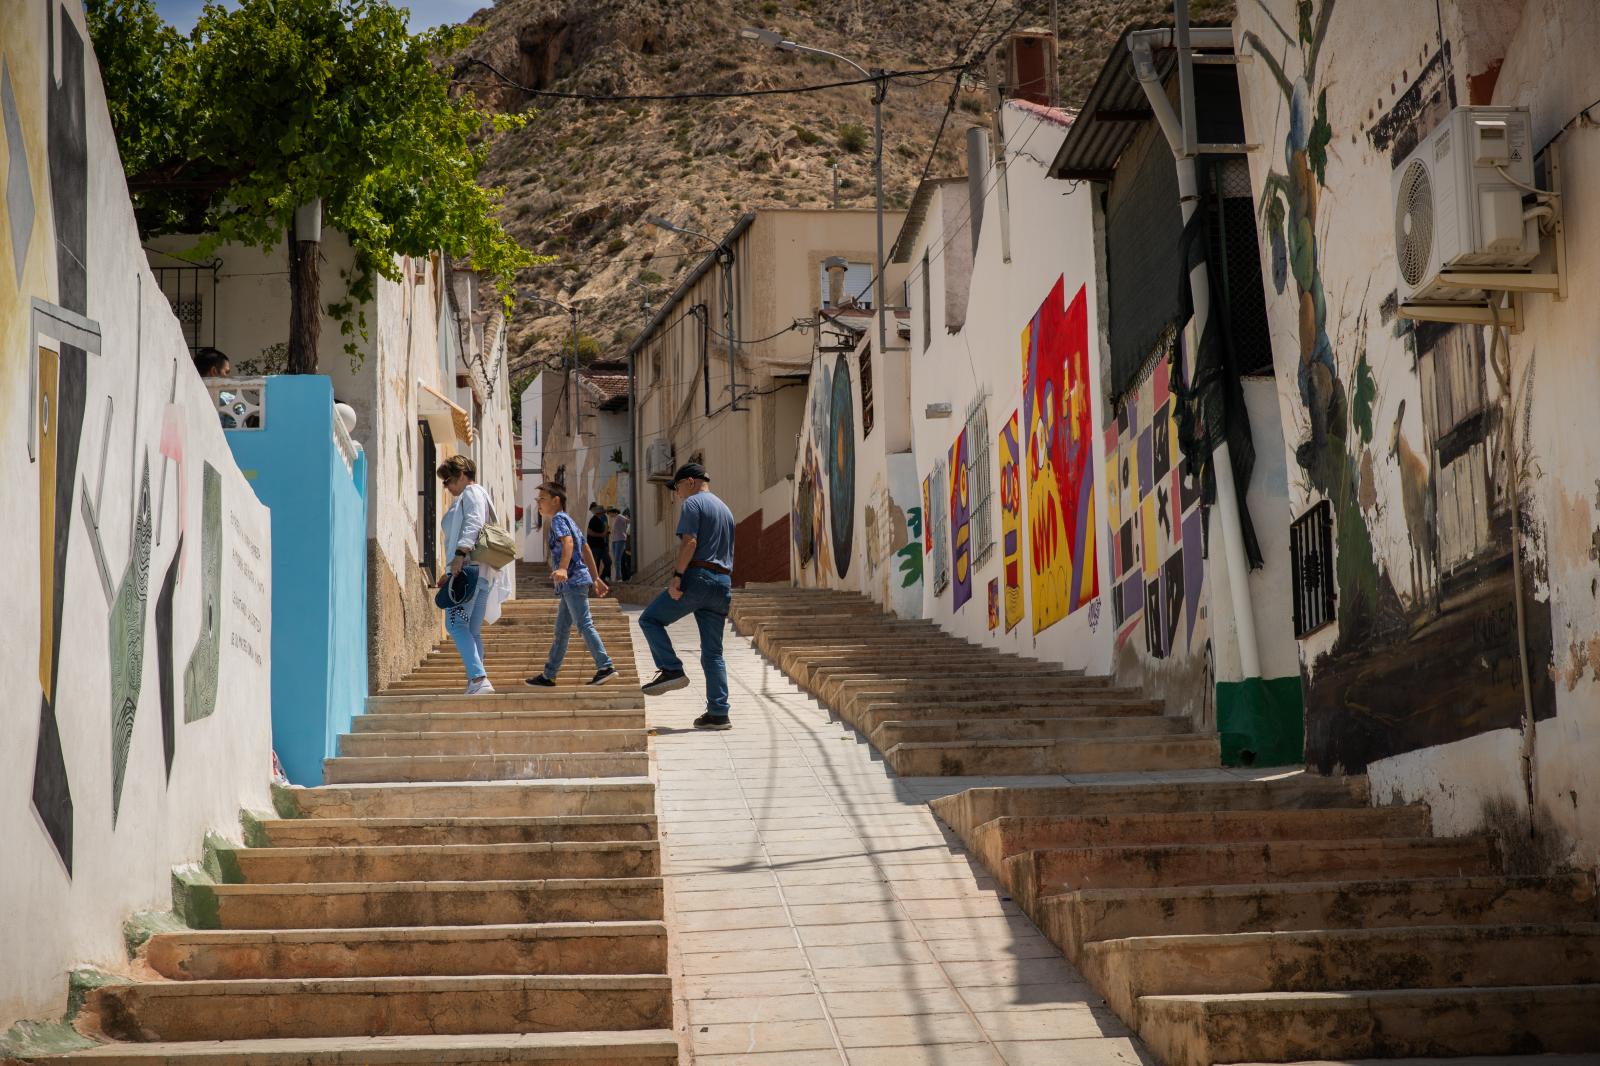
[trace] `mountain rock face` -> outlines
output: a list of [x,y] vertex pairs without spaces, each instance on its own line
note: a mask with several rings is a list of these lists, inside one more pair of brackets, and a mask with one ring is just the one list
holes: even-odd
[[[529,114],[523,129],[499,135],[480,181],[505,189],[502,220],[527,249],[556,259],[524,273],[524,288],[581,308],[581,331],[596,342],[585,354],[617,359],[648,318],[643,301],[656,309],[709,246],[644,224],[652,213],[716,238],[745,211],[763,207],[869,207],[873,204],[871,86],[845,86],[812,93],[687,101],[592,101],[539,97],[525,90],[616,96],[769,89],[841,81],[860,76],[846,64],[778,51],[737,38],[740,26],[766,27],[807,45],[839,53],[870,69],[913,70],[946,66],[992,44],[1007,27],[1049,28],[1050,0],[698,0],[503,0],[469,20],[483,30],[454,61],[460,80],[496,110]],[[894,81],[885,104],[885,190],[891,208],[909,203],[952,95],[955,103],[929,171],[934,177],[963,173],[965,130],[990,121],[987,69],[981,62],[958,86],[954,72]],[[1128,24],[1170,21],[1166,0],[1058,0],[1063,106],[1081,104],[1109,48]],[[514,381],[558,355],[567,339],[566,317],[527,306],[515,317],[509,342]],[[1231,17],[1232,0],[1195,0],[1195,20]]]

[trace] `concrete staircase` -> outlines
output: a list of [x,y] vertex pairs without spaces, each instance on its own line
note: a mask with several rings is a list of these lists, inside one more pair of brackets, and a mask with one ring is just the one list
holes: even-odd
[[1294,774],[1265,780],[974,789],[932,801],[933,808],[1165,1064],[1173,1065],[1419,1056],[1517,1055],[1600,1050],[1600,918],[1593,879],[1586,875],[1506,877],[1492,842],[1483,838],[1434,838],[1425,806],[1371,807],[1365,780]]
[[[659,1066],[677,1062],[653,786],[649,777],[642,697],[630,679],[596,689],[531,690],[520,673],[554,616],[553,598],[510,603],[503,622],[484,632],[492,662],[504,663],[506,690],[493,696],[464,697],[458,662],[451,683],[427,665],[395,690],[376,697],[326,765],[325,786],[276,790],[277,818],[246,819],[246,846],[214,851],[215,883],[186,885],[182,910],[192,928],[152,936],[137,962],[149,979],[97,988],[87,996],[79,1028],[115,1043],[61,1057],[108,1063],[298,1064],[511,1063]],[[619,666],[633,674],[631,644],[616,604],[596,602]],[[575,641],[568,667],[588,679],[585,650]]]
[[735,626],[806,691],[867,737],[899,775],[911,776],[1041,774],[1208,768],[1220,765],[1218,738],[1196,733],[1188,718],[1164,714],[1162,702],[1111,681],[971,644],[926,622],[894,619],[864,596],[829,591],[758,587],[735,592],[731,617]]

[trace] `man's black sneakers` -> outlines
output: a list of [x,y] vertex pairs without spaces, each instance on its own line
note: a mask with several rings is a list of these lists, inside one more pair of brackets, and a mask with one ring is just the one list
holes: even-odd
[[641,686],[642,692],[647,695],[658,695],[684,688],[688,686],[689,682],[683,671],[676,671],[660,670],[652,680]]
[[726,730],[731,729],[731,720],[726,716],[714,716],[707,712],[693,721],[694,728],[702,730]]
[[525,684],[536,687],[556,687],[556,682],[542,674],[525,679]]
[[617,676],[617,672],[613,666],[609,666],[602,669],[598,670],[587,684],[591,686],[603,685]]

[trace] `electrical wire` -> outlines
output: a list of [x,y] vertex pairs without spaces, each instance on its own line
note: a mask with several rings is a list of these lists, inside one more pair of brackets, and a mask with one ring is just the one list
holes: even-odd
[[833,89],[898,80],[903,78],[945,74],[964,69],[964,64],[953,64],[940,67],[889,71],[874,76],[799,86],[738,90],[708,90],[678,93],[636,94],[594,94],[537,89],[519,83],[485,60],[470,56],[460,64],[452,81],[459,81],[462,68],[473,65],[481,66],[511,88],[537,98],[578,101],[592,103],[660,102],[752,98],[768,96],[808,94]]
[[1551,136],[1537,151],[1535,155],[1542,155],[1549,147],[1553,143],[1575,125],[1580,124],[1591,126],[1599,125],[1589,116],[1589,112],[1600,104],[1599,98],[1578,111]]

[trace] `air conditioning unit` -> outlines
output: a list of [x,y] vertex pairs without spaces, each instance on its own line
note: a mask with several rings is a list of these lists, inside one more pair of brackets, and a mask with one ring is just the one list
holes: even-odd
[[1471,273],[1518,271],[1528,268],[1540,252],[1537,219],[1525,218],[1523,185],[1534,185],[1530,111],[1522,108],[1460,107],[1453,110],[1393,172],[1392,181],[1399,294],[1403,304],[1483,303],[1483,287],[1472,284]]
[[651,442],[646,449],[645,462],[647,478],[653,482],[664,482],[670,480],[674,471],[673,460],[673,449],[671,443],[662,437]]

